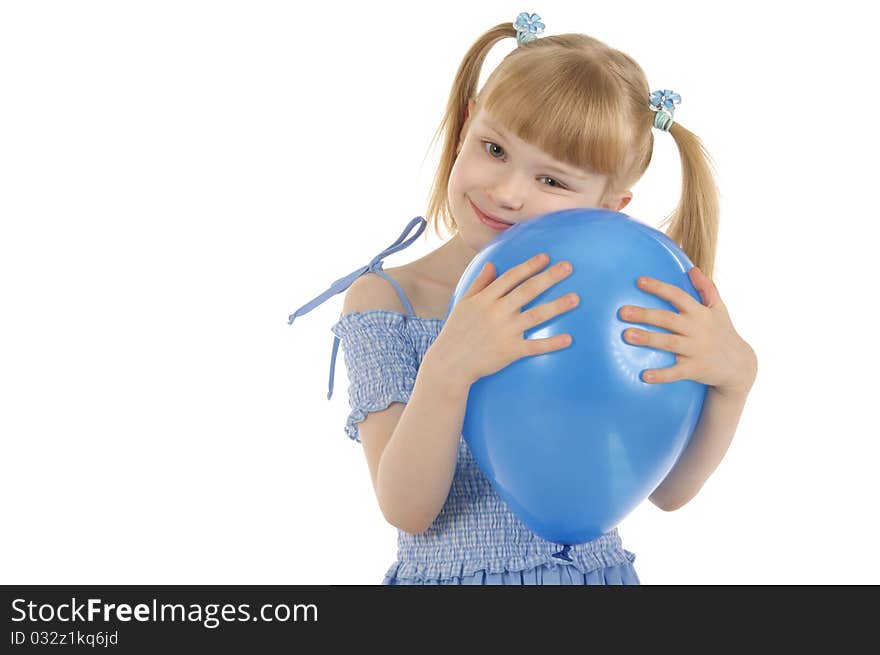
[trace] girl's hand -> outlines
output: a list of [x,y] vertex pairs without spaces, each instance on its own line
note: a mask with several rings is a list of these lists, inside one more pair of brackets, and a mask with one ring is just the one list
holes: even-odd
[[648,369],[643,374],[643,381],[650,383],[663,383],[686,379],[694,380],[714,387],[724,395],[747,395],[757,375],[757,360],[754,351],[735,331],[726,308],[714,283],[694,266],[689,272],[689,276],[702,301],[702,305],[679,287],[651,278],[640,278],[638,284],[641,289],[671,303],[680,313],[629,306],[620,307],[620,320],[659,326],[672,332],[668,334],[630,328],[624,331],[624,338],[628,343],[665,350],[676,354],[676,364],[662,369]]
[[458,379],[469,386],[482,377],[490,375],[522,357],[544,353],[567,347],[571,342],[571,336],[565,333],[545,338],[523,338],[525,331],[577,306],[579,299],[574,292],[522,312],[521,308],[533,300],[547,289],[571,274],[570,262],[560,262],[537,275],[549,263],[549,257],[542,253],[512,268],[496,279],[494,264],[488,262],[453,308],[436,340],[429,350],[432,356],[441,358],[448,369],[458,374]]

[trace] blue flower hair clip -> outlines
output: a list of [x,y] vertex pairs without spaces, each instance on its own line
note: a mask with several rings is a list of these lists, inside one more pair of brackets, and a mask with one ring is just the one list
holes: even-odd
[[537,35],[543,32],[545,28],[544,24],[540,22],[540,16],[536,14],[530,14],[527,12],[521,12],[517,18],[513,25],[517,32],[516,38],[519,45],[533,41],[537,39]]
[[662,90],[657,90],[652,93],[649,100],[649,106],[651,110],[655,112],[654,123],[655,128],[668,132],[674,122],[673,119],[675,106],[681,103],[681,96],[671,90],[666,89]]

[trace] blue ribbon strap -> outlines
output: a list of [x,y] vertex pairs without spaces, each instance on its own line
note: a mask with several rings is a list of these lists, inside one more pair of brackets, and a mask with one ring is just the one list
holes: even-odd
[[[396,241],[372,259],[370,263],[333,282],[328,289],[292,313],[288,318],[288,324],[292,324],[297,317],[307,313],[324,302],[331,297],[346,290],[357,278],[366,273],[382,269],[383,259],[389,255],[406,248],[419,237],[427,226],[427,221],[422,217],[415,217],[408,224]],[[339,343],[339,338],[334,334],[327,399],[332,397],[335,366]],[[413,235],[407,238],[407,234],[418,224],[418,231]]]

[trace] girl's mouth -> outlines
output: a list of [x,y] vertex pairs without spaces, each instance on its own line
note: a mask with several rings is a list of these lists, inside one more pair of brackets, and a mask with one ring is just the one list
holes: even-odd
[[482,222],[491,228],[498,231],[502,231],[512,227],[512,224],[503,222],[490,217],[485,214],[469,199],[469,201],[475,213],[480,220]]

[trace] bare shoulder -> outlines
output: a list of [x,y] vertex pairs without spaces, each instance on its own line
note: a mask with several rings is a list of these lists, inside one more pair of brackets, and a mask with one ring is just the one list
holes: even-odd
[[[346,292],[343,304],[343,313],[356,312],[362,312],[370,310],[389,310],[407,313],[395,289],[382,276],[372,273],[366,273],[355,280]],[[401,274],[382,269],[401,285]],[[406,287],[402,285],[405,291]]]
[[[441,318],[445,316],[448,304],[453,290],[431,278],[420,266],[419,260],[400,266],[382,270],[400,286],[410,303],[416,316],[427,318]],[[405,309],[398,294],[389,282],[377,274],[367,273],[358,278],[350,287],[345,297],[343,308],[344,313],[355,311],[360,312],[376,309],[386,309],[406,314]]]

